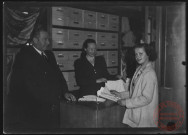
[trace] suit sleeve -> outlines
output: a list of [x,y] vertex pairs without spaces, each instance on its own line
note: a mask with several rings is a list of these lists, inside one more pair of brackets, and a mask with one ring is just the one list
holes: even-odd
[[51,61],[54,66],[56,71],[57,71],[58,74],[60,79],[61,79],[61,83],[62,83],[63,90],[61,91],[63,95],[67,92],[68,92],[68,87],[65,79],[58,65],[57,64],[55,57],[53,53],[53,52],[50,51],[49,54],[52,60]]
[[153,72],[147,72],[144,76],[142,84],[141,83],[141,88],[139,89],[142,89],[141,95],[137,97],[129,98],[131,99],[126,99],[126,107],[128,108],[132,108],[141,107],[147,105],[152,101],[155,88],[156,83],[155,74],[154,76]]

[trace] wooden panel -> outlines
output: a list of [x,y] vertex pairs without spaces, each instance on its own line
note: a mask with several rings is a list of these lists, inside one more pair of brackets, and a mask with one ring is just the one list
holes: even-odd
[[113,49],[117,49],[118,47],[118,42],[113,41],[109,41],[108,44],[108,48]]
[[118,60],[116,59],[108,59],[107,63],[107,67],[118,66]]
[[62,51],[53,51],[54,54],[57,61],[66,60],[68,60],[68,52]]
[[68,30],[56,28],[52,28],[52,39],[55,39],[53,40],[58,39],[62,39],[63,41],[67,41],[68,39]]
[[84,35],[84,40],[89,39],[87,38],[91,39],[94,39],[96,42],[96,32],[89,31],[85,31],[83,35]]
[[75,61],[76,59],[80,58],[81,52],[82,51],[69,51],[68,54],[69,60]]
[[68,48],[77,49],[81,49],[83,44],[83,40],[74,40],[70,41],[70,39],[68,43]]
[[75,40],[83,40],[83,36],[84,32],[79,30],[69,30],[69,39],[70,41]]
[[53,25],[68,26],[69,18],[69,11],[67,7],[52,7],[52,25]]
[[58,60],[57,58],[57,63],[59,66],[60,70],[64,71],[65,70],[74,70],[74,61],[68,60],[70,61],[62,60]]
[[69,46],[68,45],[68,41],[62,40],[63,39],[59,39],[55,38],[57,39],[52,39],[52,48],[68,48]]
[[98,41],[97,44],[97,48],[100,49],[107,49],[108,47],[108,42],[106,41]]
[[96,119],[96,115],[97,111],[84,106],[77,105],[73,103],[74,104],[63,102],[61,102],[60,111],[60,127],[63,128],[96,128],[97,126]]
[[115,15],[109,15],[109,30],[116,31],[118,31],[119,27],[119,17]]
[[117,59],[118,57],[118,51],[109,51],[107,52],[108,58],[109,59]]
[[115,106],[109,107],[108,107],[98,111],[97,123],[97,127],[108,128],[117,128],[123,127],[126,125],[122,124],[123,117],[125,112],[125,108],[118,105]]
[[70,16],[69,24],[68,25],[72,27],[83,27],[83,10],[75,8],[69,8]]
[[118,34],[116,33],[108,33],[108,37],[107,38],[108,40],[118,42]]
[[83,102],[67,103],[64,101],[61,102],[60,107],[60,111],[61,117],[60,115],[61,121],[60,119],[61,124],[61,128],[110,128],[125,127],[125,124],[122,124],[123,117],[125,112],[125,108],[120,106],[114,102],[107,100],[103,103],[89,102]]
[[107,40],[109,36],[108,33],[102,32],[97,32],[97,41],[106,41]]
[[117,23],[118,25],[119,21],[119,17],[116,15],[109,15],[109,23]]
[[103,13],[99,13],[98,11],[97,16],[97,29],[107,30],[108,28],[108,14]]
[[84,10],[84,27],[87,28],[91,28],[96,29],[96,12]]

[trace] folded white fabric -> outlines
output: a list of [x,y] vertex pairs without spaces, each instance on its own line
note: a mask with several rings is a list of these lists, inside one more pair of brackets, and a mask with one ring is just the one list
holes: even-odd
[[98,97],[95,95],[85,95],[87,96],[83,96],[83,97],[78,99],[78,101],[91,101],[100,102],[104,102],[106,99]]
[[107,81],[107,83],[105,83],[105,87],[106,87],[110,90],[116,90],[118,92],[128,91],[128,83],[126,83],[122,80],[117,80],[115,81]]
[[101,87],[101,89],[97,91],[97,95],[100,97],[101,97],[117,102],[120,98],[121,97],[117,97],[109,92],[111,91],[109,90],[114,90],[118,92],[120,92],[127,91],[123,93],[125,94],[124,95],[127,97],[129,96],[128,87],[128,83],[124,83],[124,81],[122,80],[118,80],[114,81],[107,81],[107,83],[105,83],[105,87]]
[[106,87],[101,87],[101,89],[97,91],[97,95],[106,99],[108,99],[116,102],[121,98],[114,96],[116,95],[111,94],[108,88]]

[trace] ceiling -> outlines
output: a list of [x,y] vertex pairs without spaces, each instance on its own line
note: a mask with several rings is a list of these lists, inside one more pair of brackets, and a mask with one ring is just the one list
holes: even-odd
[[92,10],[98,12],[102,12],[106,13],[115,14],[128,17],[136,17],[140,18],[144,17],[144,7],[146,6],[150,6],[151,8],[154,6],[165,6],[183,4],[181,3],[166,2],[148,1],[132,1],[134,2],[128,1],[118,1],[120,0],[112,1],[77,1],[79,2],[69,0],[69,1],[62,0],[61,2],[52,1],[44,2],[22,2],[8,2],[4,3],[6,4],[17,9],[17,10],[25,8],[26,9],[30,9],[27,7],[42,7],[61,6],[69,6],[77,8],[79,8],[87,10]]
[[69,6],[83,9],[88,10],[92,10],[97,12],[101,12],[115,14],[125,16],[131,16],[137,14],[137,15],[142,12],[143,12],[143,6],[141,6],[137,4],[136,5],[133,3],[129,3],[121,1],[122,2],[117,1],[111,2],[113,1],[106,2],[108,1],[95,1],[97,2],[89,1],[88,2],[84,1],[76,2],[70,1],[68,2],[32,2],[20,2],[22,3],[16,2],[9,2],[8,5],[17,10],[29,9],[31,9],[27,7],[36,7],[40,6],[41,7],[58,6]]

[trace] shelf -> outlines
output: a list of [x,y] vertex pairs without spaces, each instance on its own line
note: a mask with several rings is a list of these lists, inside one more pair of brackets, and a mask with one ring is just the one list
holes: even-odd
[[[52,48],[52,51],[82,51],[82,49],[72,49],[58,48]],[[118,51],[118,49],[97,49],[97,51]]]
[[[74,72],[76,70],[61,70],[61,72]],[[118,66],[112,66],[110,67],[106,67],[109,68],[118,68]]]
[[52,25],[52,28],[58,28],[67,29],[78,30],[87,31],[100,32],[114,33],[118,33],[118,31],[104,30],[94,29],[84,28],[80,27],[76,27],[64,26]]

